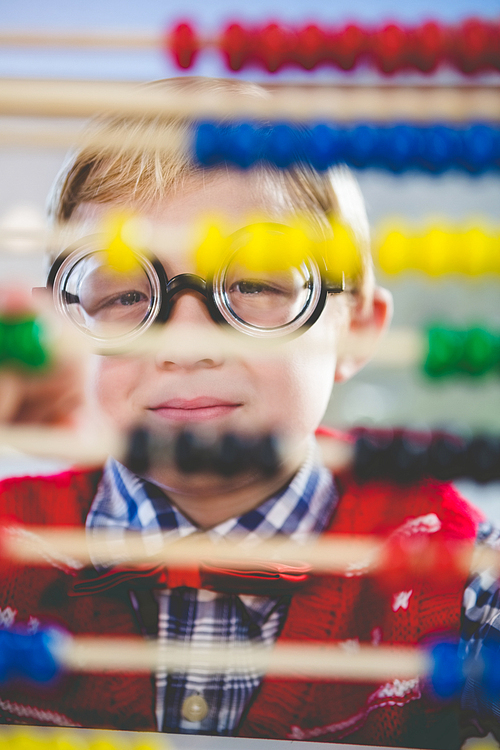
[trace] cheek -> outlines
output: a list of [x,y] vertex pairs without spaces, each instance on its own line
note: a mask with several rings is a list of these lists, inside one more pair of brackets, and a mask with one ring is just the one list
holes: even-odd
[[139,415],[138,410],[134,403],[134,395],[138,385],[141,381],[142,367],[140,362],[111,357],[101,357],[95,356],[92,363],[89,387],[89,396],[99,410],[103,411],[113,422],[118,428],[129,428],[137,423],[137,419]]
[[286,355],[263,364],[255,373],[258,382],[257,391],[261,397],[259,408],[262,412],[262,421],[271,429],[275,429],[282,434],[295,434],[298,438],[312,433],[320,423],[328,404],[334,380],[336,361],[334,338],[319,336],[311,330],[292,344]]

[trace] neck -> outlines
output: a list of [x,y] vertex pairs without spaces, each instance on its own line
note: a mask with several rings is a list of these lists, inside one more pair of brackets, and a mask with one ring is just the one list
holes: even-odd
[[237,485],[233,479],[214,483],[213,476],[195,476],[187,486],[184,478],[184,483],[168,481],[159,477],[149,477],[164,488],[169,498],[185,517],[202,530],[207,530],[231,518],[236,518],[257,507],[288,484],[301,466],[307,453],[308,442],[295,447],[293,452],[288,453],[287,460],[278,473],[269,478],[256,477],[252,475],[239,479]]
[[238,517],[258,506],[268,498],[275,494],[292,479],[297,469],[291,472],[283,472],[269,480],[251,484],[229,492],[222,491],[214,493],[210,492],[202,494],[182,494],[168,489],[168,496],[181,512],[199,528],[203,530],[207,530],[231,518]]

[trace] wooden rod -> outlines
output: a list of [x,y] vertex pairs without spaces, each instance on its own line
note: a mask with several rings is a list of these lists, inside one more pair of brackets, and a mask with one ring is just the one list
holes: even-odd
[[97,114],[132,116],[178,116],[190,118],[213,118],[230,117],[262,119],[276,118],[307,122],[319,120],[346,122],[365,120],[383,122],[404,120],[416,122],[437,121],[462,122],[479,120],[500,121],[500,98],[498,86],[467,87],[405,86],[330,86],[298,91],[292,87],[275,88],[269,98],[238,97],[231,93],[221,92],[173,92],[123,83],[13,79],[0,81],[0,114],[10,115],[54,117],[87,117]]
[[334,645],[296,644],[277,644],[271,649],[250,644],[223,646],[196,647],[182,644],[161,644],[136,638],[118,638],[79,636],[64,640],[55,649],[56,656],[67,670],[82,672],[151,672],[159,669],[176,672],[194,669],[215,673],[252,669],[275,677],[311,680],[344,680],[354,682],[385,682],[393,680],[415,679],[429,674],[432,668],[431,658],[424,650],[402,645],[380,645],[376,647],[350,643]]
[[[90,535],[83,529],[57,527],[11,525],[5,524],[1,532],[2,555],[24,565],[46,566],[52,559],[65,560],[71,568],[98,564],[104,566],[148,567],[163,566],[174,568],[186,568],[209,562],[249,569],[260,563],[306,564],[319,574],[356,575],[384,574],[386,540],[380,537],[339,534],[323,536],[301,544],[289,540],[271,539],[251,545],[235,541],[214,542],[206,535],[197,533],[175,542],[165,542],[160,535],[125,531],[119,535],[109,533],[113,530],[94,529]],[[470,545],[456,542],[453,557],[459,575],[489,570],[495,577],[500,571],[500,553],[487,546],[477,546],[471,555]],[[411,565],[418,569],[421,561],[412,559]],[[439,570],[428,574],[439,576]],[[429,561],[425,559],[422,564],[428,565]]]

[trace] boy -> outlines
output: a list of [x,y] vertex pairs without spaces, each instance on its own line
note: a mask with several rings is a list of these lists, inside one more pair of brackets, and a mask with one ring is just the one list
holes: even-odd
[[[209,334],[219,313],[244,335],[264,335],[281,326],[272,357],[221,356],[202,340],[195,357],[176,350],[160,336],[153,356],[126,355],[94,357],[89,395],[119,430],[141,424],[168,436],[184,427],[209,429],[212,434],[273,432],[293,439],[294,452],[271,479],[248,472],[227,479],[212,473],[185,475],[170,466],[153,466],[147,477],[136,477],[111,456],[102,473],[75,471],[54,477],[4,481],[0,510],[22,522],[85,526],[90,536],[95,528],[124,528],[153,533],[159,529],[172,541],[201,530],[213,538],[269,538],[283,533],[297,541],[328,533],[379,534],[422,533],[474,543],[480,517],[448,487],[430,482],[402,489],[381,482],[358,486],[348,473],[335,478],[317,461],[313,437],[325,410],[333,383],[352,376],[364,361],[337,354],[339,339],[356,330],[380,336],[390,317],[390,297],[375,285],[370,263],[368,230],[361,197],[349,173],[340,168],[322,175],[305,166],[284,172],[264,167],[244,173],[229,169],[202,170],[193,164],[187,151],[167,144],[189,132],[189,122],[144,118],[140,120],[103,120],[97,128],[116,135],[117,145],[138,133],[156,140],[165,133],[166,145],[155,150],[128,147],[102,152],[89,146],[76,153],[62,174],[52,202],[52,216],[58,222],[78,222],[83,234],[62,265],[52,269],[54,299],[79,307],[79,326],[98,337],[114,314],[139,326],[150,320],[150,289],[157,283],[168,302],[164,332],[192,324]],[[158,579],[121,585],[95,571],[78,571],[69,560],[53,559],[53,567],[41,570],[5,568],[1,607],[11,609],[17,622],[59,622],[72,633],[157,636],[162,641],[225,644],[248,641],[269,645],[276,641],[368,643],[415,643],[437,631],[458,631],[460,605],[465,579],[436,591],[431,581],[415,584],[411,590],[386,595],[367,577],[311,576],[302,588],[273,592],[250,584],[222,591],[176,583],[168,570]],[[453,706],[436,704],[423,697],[418,679],[366,685],[275,680],[251,671],[213,675],[194,669],[187,673],[140,675],[70,675],[46,692],[8,684],[0,693],[2,721],[298,739],[439,748],[458,748],[458,724]],[[313,272],[294,288],[294,305],[287,307],[292,293],[262,284],[262,278],[236,279],[216,298],[198,281],[190,287],[184,274],[196,274],[189,247],[173,246],[167,235],[155,250],[161,265],[144,284],[102,295],[95,303],[95,274],[101,258],[94,239],[110,209],[139,212],[155,229],[167,224],[180,237],[204,215],[222,215],[235,256],[252,234],[252,217],[258,216],[276,235],[298,215],[306,217],[319,235],[328,238],[332,216],[349,224],[358,244],[360,268],[343,293],[327,295],[322,310],[313,294],[327,282]],[[183,79],[158,84],[168,90],[223,90],[242,98],[269,96],[263,89],[239,82]],[[300,336],[287,337],[298,319],[304,324]],[[282,299],[285,311],[277,323],[273,316]],[[301,269],[293,267],[289,276],[295,280]],[[77,294],[71,291],[70,279],[77,280]],[[176,276],[178,287],[165,287]]]

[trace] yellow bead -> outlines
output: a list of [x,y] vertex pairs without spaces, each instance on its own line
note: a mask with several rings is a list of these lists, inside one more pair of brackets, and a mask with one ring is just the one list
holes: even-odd
[[400,273],[408,268],[409,264],[409,239],[400,231],[392,230],[383,238],[378,250],[378,264],[382,271],[391,275]]
[[300,266],[313,251],[313,243],[300,226],[274,226],[269,224],[257,222],[245,228],[245,235],[238,250],[238,265],[243,266],[246,270],[256,272],[270,272],[283,271],[293,266]]
[[351,229],[340,222],[336,220],[329,220],[333,231],[333,237],[321,243],[321,251],[326,264],[327,272],[330,278],[340,281],[343,274],[348,279],[354,279],[359,276],[361,269],[361,262],[358,249]]
[[138,268],[138,261],[135,253],[144,246],[141,236],[141,227],[144,226],[134,214],[122,212],[108,214],[103,224],[104,244],[108,265],[114,270],[120,273],[128,273]]
[[88,746],[88,735],[86,730],[79,730],[62,729],[51,732],[50,743],[51,750],[87,750]]
[[489,238],[484,232],[477,228],[472,228],[461,233],[458,242],[460,246],[463,272],[469,275],[476,276],[489,272],[492,258],[492,244]]
[[217,223],[211,223],[207,225],[203,234],[204,237],[201,243],[196,247],[194,260],[195,264],[195,273],[205,279],[212,277],[224,261],[227,253],[228,242],[221,229]]
[[452,249],[449,234],[445,231],[439,228],[432,228],[421,238],[418,248],[418,257],[416,260],[418,268],[431,276],[440,276],[444,274],[453,273],[455,269],[453,261]]

